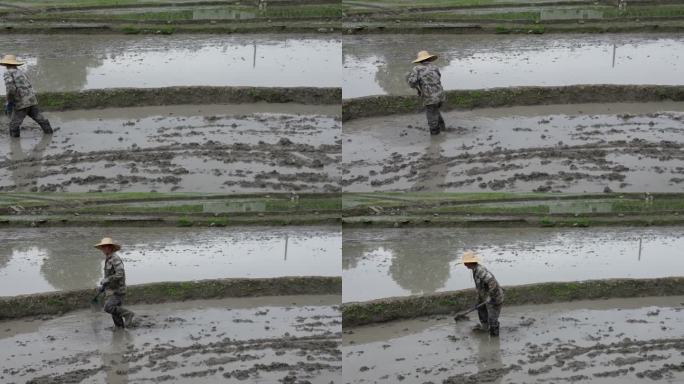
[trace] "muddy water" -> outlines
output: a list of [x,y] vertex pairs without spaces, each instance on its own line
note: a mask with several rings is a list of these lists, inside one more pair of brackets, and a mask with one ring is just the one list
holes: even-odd
[[18,191],[60,191],[73,192],[97,190],[217,192],[262,191],[282,190],[331,191],[339,189],[338,163],[341,157],[339,107],[263,103],[265,104],[147,107],[45,113],[59,129],[53,137],[43,136],[33,121],[26,121],[21,140],[11,140],[7,135],[0,135],[0,189]]
[[[0,37],[3,53],[17,54],[20,59],[28,62],[25,68],[38,92],[128,87],[156,87],[194,85],[227,86],[300,86],[339,87],[341,83],[341,42],[337,39],[303,35],[281,36],[275,35],[223,36],[219,37],[201,36],[132,36],[104,35],[44,35],[38,39],[32,35],[7,35]],[[4,94],[4,86],[0,91]]]
[[130,307],[137,314],[136,327],[113,332],[111,318],[103,312],[80,311],[47,320],[1,322],[0,327],[0,357],[3,363],[0,379],[3,383],[23,383],[32,378],[38,383],[58,383],[77,382],[100,383],[159,382],[203,383],[243,381],[255,383],[274,383],[288,376],[314,383],[338,382],[341,377],[341,317],[338,306],[339,296],[298,296],[292,297],[196,301]]
[[681,64],[681,53],[684,49],[684,38],[671,35],[631,34],[588,36],[590,35],[518,35],[514,36],[498,35],[406,35],[345,36],[343,40],[343,98],[349,98],[381,94],[415,94],[406,84],[405,77],[417,52],[426,49],[441,56],[436,65],[441,69],[443,86],[447,89],[475,89],[510,86],[539,85],[602,84],[682,84],[684,68]]
[[250,278],[288,276],[340,276],[341,236],[339,228],[331,226],[284,229],[259,227],[247,229],[127,228],[59,228],[6,230],[0,231],[0,296],[94,287],[102,276],[103,256],[91,246],[105,236],[113,237],[124,246],[119,253],[125,264],[128,284],[169,281],[183,281],[216,278],[243,277]]
[[607,186],[614,191],[681,191],[682,174],[680,137],[684,130],[684,103],[665,103],[583,104],[481,109],[443,113],[447,128],[446,134],[431,137],[427,131],[425,116],[421,114],[388,116],[348,121],[343,128],[343,190],[351,192],[382,190],[448,191],[471,192],[498,190],[528,192],[532,190],[574,192],[602,192]]
[[405,382],[419,383],[438,382],[471,384],[480,383],[554,383],[567,382],[596,383],[638,383],[649,382],[678,383],[684,381],[684,374],[681,369],[681,355],[684,350],[684,314],[682,305],[684,297],[667,297],[578,302],[536,306],[504,307],[501,317],[501,337],[497,339],[470,331],[476,320],[476,316],[470,316],[470,321],[455,322],[449,317],[413,320],[356,328],[344,334],[343,351],[345,383],[373,382],[396,382],[403,377]]
[[[474,286],[471,273],[462,265],[455,264],[465,250],[472,250],[481,255],[483,262],[505,287],[529,283],[614,278],[646,278],[684,275],[684,263],[680,257],[684,241],[681,227],[660,228],[614,228],[561,229],[545,228],[483,228],[461,229],[456,228],[364,229],[345,229],[343,235],[343,301],[348,302],[470,288]],[[642,244],[641,256],[638,249],[640,239]]]

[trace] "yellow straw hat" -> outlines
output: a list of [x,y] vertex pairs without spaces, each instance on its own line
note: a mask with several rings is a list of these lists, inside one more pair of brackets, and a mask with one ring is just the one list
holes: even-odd
[[460,261],[457,262],[457,264],[475,263],[479,263],[481,261],[479,257],[474,253],[471,251],[466,251],[463,255]]
[[106,238],[108,237],[101,239],[100,243],[96,244],[94,247],[99,249],[101,247],[106,245],[110,245],[114,246],[116,252],[117,251],[121,249],[121,247],[120,245],[113,242],[112,238]]
[[428,51],[421,51],[417,53],[417,57],[413,62],[413,63],[417,63],[432,59],[437,59],[438,57],[439,56],[428,53]]
[[15,55],[5,55],[0,61],[0,65],[15,65],[19,66],[25,64],[22,62],[18,62]]

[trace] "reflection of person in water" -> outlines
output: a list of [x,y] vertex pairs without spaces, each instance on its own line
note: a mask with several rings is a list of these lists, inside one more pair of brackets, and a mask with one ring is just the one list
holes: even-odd
[[500,344],[500,339],[497,337],[490,337],[486,335],[480,335],[478,338],[478,354],[477,358],[478,374],[478,378],[483,382],[492,383],[496,384],[501,383],[504,375]]
[[129,364],[124,355],[129,344],[131,344],[133,337],[130,332],[113,332],[110,345],[106,347],[102,352],[102,362],[105,369],[106,378],[105,382],[109,384],[124,384],[128,383],[128,376]]
[[414,191],[422,191],[433,192],[443,190],[449,170],[448,161],[442,154],[442,144],[446,141],[446,136],[443,135],[433,138],[430,142],[426,153],[421,160],[421,164],[416,177],[416,181],[412,189]]
[[450,275],[450,271],[449,264],[453,257],[449,252],[442,252],[439,250],[431,250],[430,254],[425,254],[425,249],[419,248],[396,248],[392,249],[393,259],[389,271],[393,280],[403,288],[408,290],[413,294],[432,293],[443,287]]
[[80,289],[95,285],[101,277],[101,273],[102,263],[101,259],[92,255],[84,255],[82,247],[78,241],[68,241],[70,238],[62,238],[67,241],[60,242],[49,249],[47,248],[40,250],[45,254],[40,271],[44,278],[55,288],[59,290],[63,290]]
[[10,138],[10,159],[12,163],[11,170],[11,178],[14,183],[14,191],[19,192],[33,192],[37,191],[37,185],[42,163],[43,153],[51,142],[53,135],[43,135],[39,143],[29,152],[24,152],[19,139],[15,138]]

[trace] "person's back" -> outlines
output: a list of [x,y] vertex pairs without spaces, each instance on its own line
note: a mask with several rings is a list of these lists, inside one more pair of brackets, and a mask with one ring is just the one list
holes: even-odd
[[436,55],[432,55],[425,51],[421,51],[413,62],[415,65],[406,77],[407,82],[410,87],[417,90],[418,94],[422,99],[425,107],[428,126],[431,134],[435,135],[446,129],[445,124],[440,112],[441,105],[446,99],[441,82],[441,74],[437,66],[431,63],[438,58]]
[[26,74],[15,66],[8,66],[4,75],[4,80],[6,87],[7,98],[14,103],[14,108],[18,109],[22,109],[37,105],[38,104],[35,92]]
[[409,77],[409,85],[418,90],[423,100],[423,105],[429,105],[441,103],[445,100],[445,96],[441,82],[441,74],[437,66],[429,62],[415,65]]

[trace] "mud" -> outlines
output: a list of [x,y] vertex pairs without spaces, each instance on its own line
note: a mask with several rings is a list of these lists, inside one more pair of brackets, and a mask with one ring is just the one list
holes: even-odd
[[[343,37],[343,95],[344,99],[373,95],[389,94],[394,95],[412,95],[416,93],[407,86],[405,75],[410,71],[416,52],[430,46],[430,52],[438,54],[440,58],[435,62],[442,74],[442,82],[445,89],[475,89],[516,86],[544,86],[586,84],[638,84],[681,85],[680,77],[684,72],[678,52],[684,49],[684,38],[671,34],[638,34],[539,36],[482,35],[463,36],[423,35],[400,35],[348,36]],[[642,71],[646,67],[653,70]]]
[[[521,306],[505,306],[500,318],[501,328],[500,338],[491,338],[485,334],[472,333],[471,327],[476,324],[476,316],[470,316],[470,321],[455,322],[448,316],[427,318],[345,329],[343,344],[344,374],[345,382],[478,383],[559,383],[568,382],[595,383],[641,383],[645,381],[668,383],[681,382],[684,378],[681,366],[681,356],[684,346],[682,304],[684,296],[661,298],[657,297],[587,301],[549,305]],[[658,312],[658,316],[648,316],[654,312]]]
[[498,108],[443,113],[447,128],[445,133],[432,137],[427,131],[424,115],[402,115],[353,120],[343,125],[343,143],[342,185],[345,192],[362,192],[386,190],[482,192],[486,191],[527,192],[531,191],[578,192],[637,192],[656,188],[661,192],[677,192],[681,190],[681,143],[675,139],[682,129],[684,103],[664,102],[660,103],[584,104]]
[[189,281],[201,279],[234,278],[265,278],[285,276],[340,276],[341,237],[339,226],[318,227],[300,227],[289,229],[258,227],[248,229],[132,228],[66,228],[3,230],[0,234],[0,296],[93,288],[102,277],[103,258],[91,245],[104,236],[111,236],[124,245],[119,254],[126,266],[128,285],[168,281]]
[[3,383],[63,383],[72,382],[105,383],[156,382],[207,383],[221,381],[245,381],[257,383],[290,382],[331,383],[341,381],[341,324],[337,296],[299,296],[293,297],[199,301],[130,307],[137,315],[135,327],[113,332],[111,318],[101,311],[81,311],[45,320],[22,320],[1,322],[0,343],[0,357],[4,361],[0,379]]
[[507,286],[555,281],[569,281],[614,278],[651,278],[684,275],[684,266],[679,257],[684,241],[680,227],[661,227],[657,228],[618,228],[564,229],[542,228],[467,228],[354,229],[344,229],[343,236],[342,268],[344,282],[343,301],[363,301],[387,297],[434,293],[473,287],[472,275],[464,266],[455,264],[465,250],[473,250],[483,259],[483,263],[494,273],[500,283]]
[[[91,89],[120,88],[124,87],[147,88],[178,86],[316,87],[340,87],[342,78],[339,62],[341,54],[341,41],[334,38],[323,38],[305,34],[290,35],[210,36],[175,36],[171,37],[149,36],[96,35],[88,34],[66,36],[56,34],[38,37],[34,35],[20,35],[0,36],[0,43],[6,52],[16,52],[20,59],[28,63],[24,66],[38,93],[77,91]],[[4,95],[4,86],[0,91]]]
[[0,147],[7,148],[6,157],[0,159],[0,190],[19,192],[35,191],[42,192],[134,191],[239,192],[276,191],[333,192],[339,190],[338,164],[341,158],[340,121],[336,114],[338,107],[311,107],[293,104],[272,105],[265,104],[147,107],[90,111],[84,110],[46,114],[54,126],[60,128],[53,137],[43,135],[35,123],[26,121],[21,140],[12,140],[7,136],[0,136]]
[[[126,302],[130,304],[152,304],[188,300],[270,296],[303,295],[340,295],[342,287],[341,277],[313,276],[295,276],[293,277],[261,278],[244,278],[201,280],[178,282],[151,283],[136,285],[128,285],[126,292]],[[91,301],[95,295],[94,288],[5,297],[0,297],[0,319],[9,319],[33,316],[38,316],[60,314],[92,306]]]

